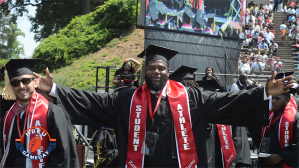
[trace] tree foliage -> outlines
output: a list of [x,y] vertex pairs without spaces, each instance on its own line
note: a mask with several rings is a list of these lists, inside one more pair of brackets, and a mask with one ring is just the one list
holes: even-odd
[[10,23],[10,18],[8,17],[6,17],[2,19],[0,23],[0,58],[2,59],[19,58],[21,54],[22,56],[24,53],[24,47],[17,39],[18,36],[22,36],[25,37],[25,33],[23,33],[19,28],[18,30],[17,24],[14,24]]
[[48,37],[53,34],[57,33],[60,29],[64,28],[75,16],[86,14],[90,12],[93,8],[91,7],[97,6],[103,4],[104,0],[7,0],[0,5],[0,8],[3,12],[0,13],[0,21],[4,17],[10,15],[12,16],[12,23],[16,23],[18,17],[22,17],[24,14],[28,13],[28,6],[36,6],[36,16],[28,16],[31,22],[32,28],[31,26],[31,31],[35,33],[34,40],[38,42]]
[[98,7],[95,11],[90,13],[86,15],[80,16],[75,17],[66,27],[62,29],[55,35],[53,35],[41,42],[35,50],[33,58],[43,58],[43,62],[39,64],[39,70],[43,70],[45,67],[49,67],[52,69],[58,68],[61,66],[72,62],[72,60],[91,53],[106,45],[109,41],[116,37],[118,37],[125,31],[129,28],[133,26],[135,22],[135,16],[136,0],[109,0],[103,5]]

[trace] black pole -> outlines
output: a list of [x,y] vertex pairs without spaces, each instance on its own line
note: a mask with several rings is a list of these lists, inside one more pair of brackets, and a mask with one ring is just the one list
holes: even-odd
[[97,68],[96,71],[96,92],[98,92],[98,67],[95,68]]
[[106,68],[106,77],[105,88],[105,92],[107,92],[108,94],[109,90],[109,76],[110,68],[108,65]]
[[223,36],[222,38],[222,33],[220,33],[222,44],[224,51],[225,55],[224,53],[225,58],[224,56],[225,61],[225,88],[227,83],[226,82],[227,81],[226,78],[227,74],[226,76],[227,72],[226,68],[227,70],[227,64],[226,66],[227,62],[227,54],[226,49],[224,43]]

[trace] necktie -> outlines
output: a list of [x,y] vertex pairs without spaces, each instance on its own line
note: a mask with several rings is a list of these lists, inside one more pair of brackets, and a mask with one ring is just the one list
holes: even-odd
[[24,109],[26,112],[28,105],[22,107],[18,105],[14,107],[13,110],[15,116],[19,115]]

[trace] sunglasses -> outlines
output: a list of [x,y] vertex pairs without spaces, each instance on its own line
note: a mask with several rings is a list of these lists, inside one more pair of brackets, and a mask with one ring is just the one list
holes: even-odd
[[31,81],[32,81],[36,78],[32,77],[34,78],[24,78],[20,80],[14,80],[9,83],[14,87],[16,87],[20,86],[20,82],[21,82],[25,85],[27,85],[31,83]]

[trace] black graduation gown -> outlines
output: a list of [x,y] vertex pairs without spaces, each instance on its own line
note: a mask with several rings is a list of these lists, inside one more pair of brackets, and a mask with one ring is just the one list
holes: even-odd
[[[233,159],[232,163],[236,163],[244,165],[245,164],[249,166],[251,165],[250,153],[250,149],[248,139],[246,133],[246,127],[232,126],[232,136],[235,148],[236,154],[235,158]],[[212,168],[217,167],[223,167],[223,162],[221,150],[221,146],[218,132],[216,124],[210,124],[211,133],[206,143],[207,147],[208,167]]]
[[[49,103],[47,122],[48,126],[48,132],[51,137],[52,138],[56,139],[56,145],[55,150],[52,151],[49,156],[50,157],[45,166],[46,167],[79,167],[79,164],[77,156],[76,149],[73,137],[72,128],[70,120],[66,117],[65,113],[61,108],[56,105]],[[17,123],[15,118],[14,125],[12,136],[12,141],[9,150],[9,154],[6,163],[6,167],[15,167],[16,161],[17,158],[21,158],[25,159],[26,158],[19,150],[18,152],[14,143],[14,139],[18,138]],[[20,122],[20,129],[23,130],[24,118],[24,114]],[[3,139],[3,134],[2,129],[0,133],[0,138]],[[2,148],[4,143],[1,143]]]
[[[287,163],[291,166],[297,168],[295,167],[299,167],[299,157],[298,155],[299,149],[298,145],[299,141],[299,113],[296,113],[293,125],[293,138],[292,143],[290,146],[286,147],[281,150],[278,136],[279,126],[280,119],[277,120],[271,125],[270,130],[266,129],[264,137],[270,137],[270,142],[269,153],[272,154],[277,154]],[[267,159],[268,158],[258,158],[258,167],[283,167],[283,160],[278,163],[272,166],[268,164]],[[274,114],[273,119],[277,118]],[[261,134],[260,134],[259,138],[261,139]],[[261,133],[261,129],[260,132]]]
[[[207,122],[212,123],[218,123],[228,125],[253,126],[262,126],[267,124],[269,114],[268,107],[268,101],[264,101],[264,88],[256,88],[244,91],[227,93],[216,93],[205,91],[199,88],[187,87],[189,98],[189,104],[193,131],[198,159],[198,167],[207,167],[206,137],[206,126]],[[131,99],[135,89],[128,88],[115,93],[107,94],[108,93],[99,94],[91,91],[75,89],[57,85],[56,91],[59,104],[63,105],[73,124],[84,125],[102,125],[115,128],[116,135],[119,152],[119,167],[125,167],[126,156],[127,154],[128,132]],[[169,103],[167,98],[163,98],[154,117],[154,124],[152,127],[152,122],[148,114],[147,119],[147,130],[154,131],[159,135],[155,149],[154,156],[145,156],[144,167],[178,167],[178,163],[174,137],[173,120],[169,109]],[[156,103],[155,98],[152,94],[152,102],[153,110]],[[262,107],[265,107],[265,111]]]

